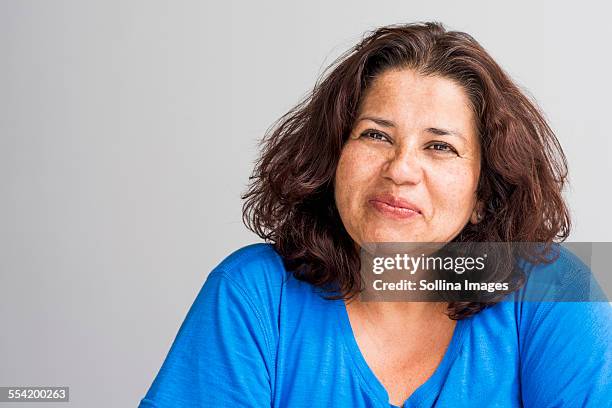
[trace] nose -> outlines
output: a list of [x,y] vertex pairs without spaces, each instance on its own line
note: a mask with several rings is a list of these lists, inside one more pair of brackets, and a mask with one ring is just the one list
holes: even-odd
[[399,185],[410,184],[417,184],[421,182],[423,174],[423,170],[416,149],[406,145],[405,145],[393,150],[393,155],[390,155],[388,160],[384,163],[382,177],[389,179],[395,184]]

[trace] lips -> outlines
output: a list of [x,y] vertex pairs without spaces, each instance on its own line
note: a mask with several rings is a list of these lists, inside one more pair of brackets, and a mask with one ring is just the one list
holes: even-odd
[[422,215],[422,211],[416,205],[405,199],[391,194],[380,194],[371,197],[368,201],[376,210],[384,215],[389,216],[393,218],[404,219],[410,218]]

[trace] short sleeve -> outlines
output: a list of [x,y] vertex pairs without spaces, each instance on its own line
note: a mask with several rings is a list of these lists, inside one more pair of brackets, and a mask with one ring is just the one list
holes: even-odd
[[612,349],[610,341],[612,337],[612,308],[608,302],[527,302],[522,305],[522,322],[519,328],[521,359],[521,368],[520,372],[523,403],[524,407],[612,407]]
[[262,323],[261,313],[237,280],[221,268],[217,268],[208,277],[187,315],[159,372],[141,404],[141,408],[190,407],[269,407],[271,403],[271,343]]

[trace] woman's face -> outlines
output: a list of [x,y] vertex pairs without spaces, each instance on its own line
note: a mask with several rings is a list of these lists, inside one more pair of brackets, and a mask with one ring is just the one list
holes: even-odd
[[410,69],[385,71],[376,78],[365,94],[350,136],[344,145],[335,176],[335,201],[346,230],[357,244],[372,242],[447,242],[453,240],[470,220],[477,222],[477,198],[476,193],[480,169],[480,147],[474,118],[466,92],[452,80],[434,76],[423,76]]

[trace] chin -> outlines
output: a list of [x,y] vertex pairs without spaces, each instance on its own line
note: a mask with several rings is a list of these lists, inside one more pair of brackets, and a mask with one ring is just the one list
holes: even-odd
[[399,231],[386,228],[380,230],[374,231],[370,234],[367,234],[367,239],[364,240],[365,243],[370,242],[420,242],[422,241],[417,234]]

